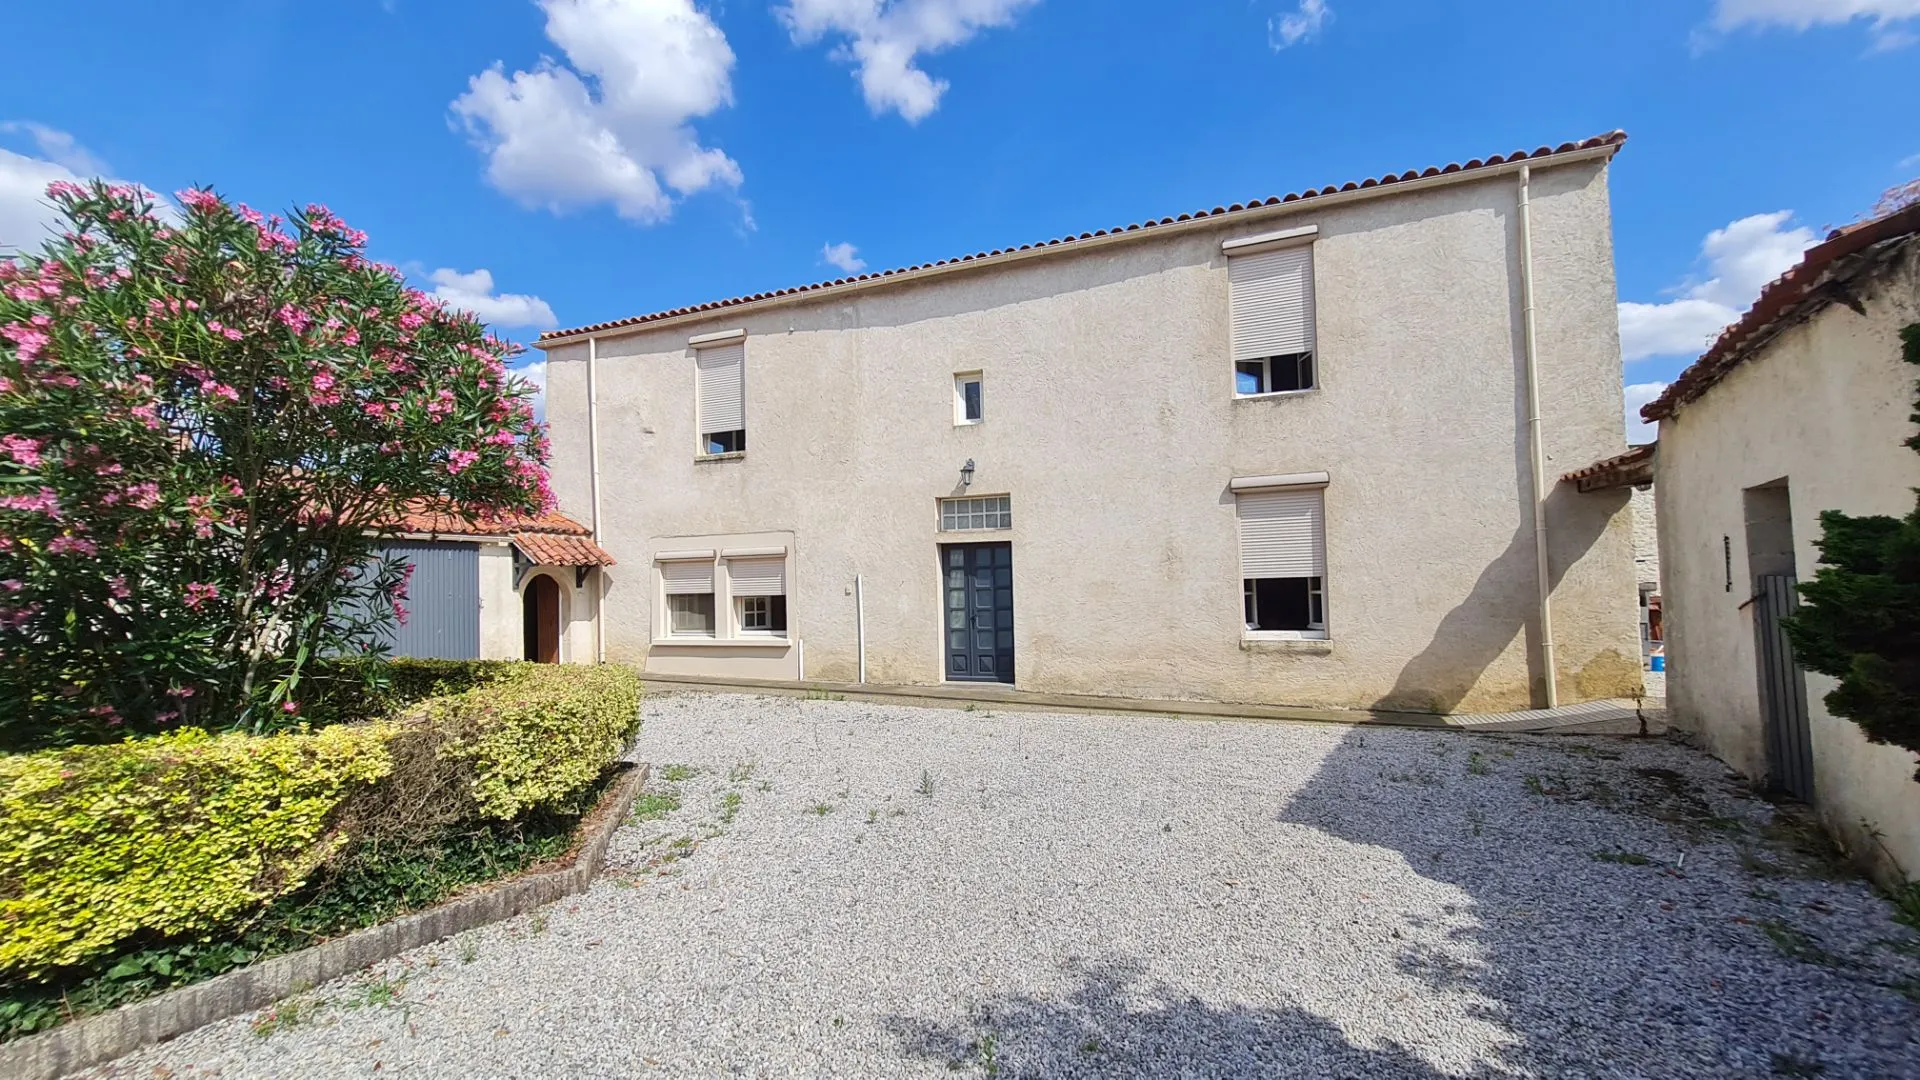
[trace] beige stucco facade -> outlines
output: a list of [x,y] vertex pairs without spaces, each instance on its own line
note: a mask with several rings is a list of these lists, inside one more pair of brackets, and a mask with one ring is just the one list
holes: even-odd
[[[1661,421],[1656,477],[1659,494],[1661,567],[1667,626],[1668,706],[1673,723],[1698,734],[1712,752],[1757,781],[1770,773],[1757,665],[1747,521],[1748,490],[1783,482],[1790,507],[1792,571],[1805,581],[1818,569],[1819,514],[1825,510],[1900,516],[1911,511],[1920,476],[1920,458],[1902,444],[1912,433],[1913,369],[1900,359],[1899,328],[1920,319],[1920,278],[1910,257],[1904,267],[1871,283],[1862,314],[1836,302],[1778,335],[1706,392]],[[1813,764],[1813,797],[1828,825],[1854,850],[1897,876],[1920,875],[1920,793],[1914,753],[1868,742],[1853,723],[1829,715],[1822,702],[1834,680],[1809,672],[1805,678]]]
[[[1543,689],[1529,464],[1516,176],[1499,170],[1443,184],[1309,202],[1024,258],[605,332],[595,341],[599,493],[590,441],[587,342],[578,339],[549,349],[547,394],[554,485],[565,513],[598,523],[598,540],[620,563],[606,573],[602,623],[606,658],[678,673],[856,681],[863,657],[870,682],[931,685],[943,679],[942,542],[1008,539],[1013,552],[1017,687],[1039,691],[1345,707],[1488,710],[1537,704]],[[1551,477],[1624,449],[1606,159],[1596,156],[1533,166],[1532,222],[1546,475]],[[1582,496],[1559,484],[1547,498],[1559,691],[1564,702],[1628,694],[1640,686],[1631,520],[1624,491]],[[1324,471],[1327,641],[1251,640],[1244,625],[1233,479]],[[1256,399],[1235,396],[1224,240],[1313,226],[1317,389]],[[772,533],[787,550],[788,631],[784,642],[742,641],[722,628],[711,644],[664,641],[657,555],[674,549],[758,547]],[[694,336],[744,330],[747,453],[718,459],[696,458]],[[941,534],[938,499],[1009,494],[1014,525],[1006,532]],[[983,372],[985,421],[955,424],[953,375]]]

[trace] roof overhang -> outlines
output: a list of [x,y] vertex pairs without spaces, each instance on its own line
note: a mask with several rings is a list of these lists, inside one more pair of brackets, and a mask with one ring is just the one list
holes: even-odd
[[1575,484],[1580,493],[1589,493],[1623,487],[1642,487],[1653,483],[1653,466],[1657,451],[1657,443],[1647,443],[1633,448],[1625,453],[1602,460],[1579,470],[1565,474],[1561,481]]

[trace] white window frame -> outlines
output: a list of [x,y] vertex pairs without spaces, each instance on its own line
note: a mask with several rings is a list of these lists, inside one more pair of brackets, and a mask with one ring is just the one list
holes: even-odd
[[[1003,495],[965,496],[938,500],[937,531],[943,534],[954,534],[984,532],[1003,532],[1012,529],[1011,495]],[[947,511],[951,508],[955,511],[951,518],[956,524],[949,525],[950,517]],[[992,523],[976,524],[991,519]]]
[[[695,336],[689,340],[689,347],[695,355],[695,384],[693,398],[694,424],[696,436],[695,458],[730,458],[745,455],[744,441],[747,428],[746,415],[747,379],[746,332],[742,329]],[[729,351],[739,349],[740,427],[706,432],[707,420],[702,416],[700,388],[700,361],[703,354],[709,350],[725,349]],[[728,431],[742,432],[743,449],[731,451],[711,451],[708,440],[709,434],[719,434]]]
[[[655,570],[661,613],[661,636],[667,639],[701,641],[721,639],[722,613],[717,567],[714,551],[663,553],[655,558]],[[674,596],[703,595],[711,597],[712,611],[711,628],[705,633],[677,630],[674,619]],[[666,565],[701,565],[707,567],[709,587],[703,592],[668,592]]]
[[[1249,604],[1249,582],[1259,579],[1242,576],[1235,612],[1246,641],[1331,641],[1328,590],[1330,568],[1328,564],[1325,492],[1329,482],[1328,474],[1320,472],[1235,478],[1229,485],[1235,497],[1235,558],[1238,565],[1243,549],[1240,497],[1265,492],[1294,490],[1317,492],[1320,498],[1319,515],[1320,536],[1319,541],[1323,562],[1318,575],[1291,575],[1268,580],[1304,580],[1308,581],[1309,627],[1301,630],[1258,630],[1247,627],[1246,611]],[[1317,623],[1311,620],[1311,613],[1317,601],[1320,617]]]
[[[958,372],[954,377],[954,426],[971,426],[983,423],[985,418],[984,399],[984,384],[983,371]],[[965,387],[969,384],[979,385],[980,416],[973,418],[966,417]]]
[[[733,615],[736,632],[740,637],[786,639],[788,631],[771,627],[771,614],[774,595],[733,596]],[[749,626],[749,610],[757,605],[764,607],[763,626]],[[779,594],[784,600],[786,594]]]
[[711,613],[711,629],[705,632],[679,630],[675,625],[674,616],[674,603],[676,598],[686,596],[704,596],[709,598],[710,602],[718,600],[714,592],[704,593],[683,593],[667,594],[665,611],[666,637],[678,639],[711,640],[719,638],[719,614],[716,603],[712,605],[714,609]]

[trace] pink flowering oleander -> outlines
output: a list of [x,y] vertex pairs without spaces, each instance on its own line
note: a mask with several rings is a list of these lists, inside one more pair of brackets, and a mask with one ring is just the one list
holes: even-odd
[[41,449],[45,441],[16,434],[0,435],[0,447],[15,463],[27,468],[38,468],[42,462]]
[[220,591],[217,585],[209,583],[194,582],[187,585],[184,591],[183,601],[188,608],[197,609],[207,602],[218,598]]

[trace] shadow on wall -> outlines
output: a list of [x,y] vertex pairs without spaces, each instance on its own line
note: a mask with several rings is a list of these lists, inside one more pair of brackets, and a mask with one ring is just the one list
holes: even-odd
[[[1403,668],[1390,692],[1374,703],[1375,709],[1455,712],[1517,634],[1525,633],[1531,686],[1490,704],[1494,707],[1523,707],[1543,699],[1544,671],[1540,661],[1534,531],[1530,512],[1502,553],[1483,569],[1465,599],[1442,618],[1430,643]],[[1627,491],[1581,494],[1566,484],[1556,484],[1547,497],[1550,584],[1557,589],[1566,569],[1584,557],[1627,503]]]
[[[966,1069],[1004,1077],[1161,1076],[1436,1078],[1447,1076],[1396,1045],[1376,1049],[1353,1046],[1335,1023],[1301,1008],[1220,1006],[1145,984],[1139,966],[1069,965],[1076,989],[1059,1000],[1011,994],[981,1007],[966,1025],[941,1025],[900,1017],[889,1018],[887,1026],[907,1054],[956,1071]],[[1143,999],[1157,1003],[1141,1009]]]

